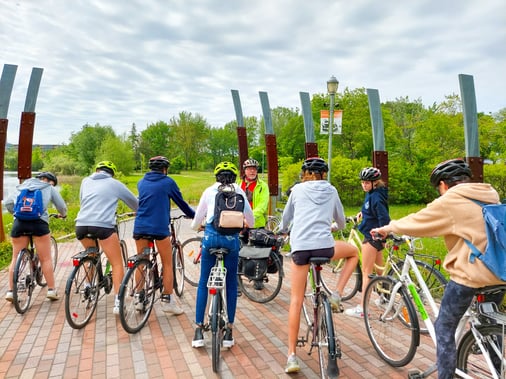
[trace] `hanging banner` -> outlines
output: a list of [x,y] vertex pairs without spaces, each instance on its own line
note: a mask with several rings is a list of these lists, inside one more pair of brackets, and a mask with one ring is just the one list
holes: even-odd
[[[328,134],[329,126],[329,110],[320,110],[320,134]],[[334,110],[333,123],[334,123],[333,134],[342,134],[342,110]]]

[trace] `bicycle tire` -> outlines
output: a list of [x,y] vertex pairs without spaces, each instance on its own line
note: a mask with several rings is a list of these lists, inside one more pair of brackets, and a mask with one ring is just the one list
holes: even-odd
[[127,333],[135,334],[144,327],[148,320],[154,304],[156,291],[154,274],[151,262],[147,259],[136,260],[134,265],[128,269],[122,281],[118,296],[120,303],[120,308],[119,317],[123,328]]
[[[345,259],[341,259],[337,261],[332,261],[323,267],[326,267],[321,272],[321,282],[326,292],[330,294],[336,291],[337,283],[338,280],[345,262]],[[361,290],[362,284],[362,273],[360,263],[360,261],[355,268],[346,285],[341,295],[341,301],[346,301],[351,299]]]
[[188,239],[182,243],[182,249],[184,261],[184,278],[186,282],[195,287],[197,287],[200,276],[200,254],[202,241],[202,237],[193,237]]
[[284,273],[279,253],[275,251],[271,251],[268,259],[272,261],[268,263],[273,265],[277,268],[272,273],[266,272],[261,280],[252,280],[246,277],[243,272],[239,271],[238,274],[238,284],[240,289],[248,299],[258,303],[266,303],[274,299],[280,292],[282,285]]
[[272,233],[277,233],[279,230],[279,226],[281,222],[281,217],[272,215],[269,215],[265,227],[265,229],[274,232]]
[[[401,367],[407,365],[414,358],[420,339],[418,318],[413,304],[405,288],[401,286],[396,293],[392,293],[396,281],[390,277],[378,276],[371,279],[365,291],[364,298],[364,319],[367,333],[372,344],[381,359],[394,367]],[[392,308],[386,316],[384,314],[392,296],[395,296]]]
[[51,235],[50,237],[51,253],[51,259],[53,268],[53,272],[56,271],[57,264],[58,260],[58,244],[55,238]]
[[13,285],[12,289],[13,295],[13,303],[16,310],[19,314],[24,314],[29,308],[36,281],[36,274],[34,270],[32,259],[32,255],[29,250],[25,248],[20,251],[17,258],[13,274]]
[[[441,272],[429,264],[423,261],[415,260],[415,263],[423,278],[436,304],[440,304],[447,282],[447,280]],[[410,271],[410,276],[425,307],[428,305],[428,301],[421,288],[417,285],[417,281],[412,271]],[[419,318],[420,333],[424,334],[428,334],[429,332],[422,320],[417,307],[415,309]],[[430,318],[433,324],[434,324],[436,317],[430,308],[431,307],[426,307]],[[403,265],[404,261],[395,262],[400,271]],[[391,268],[388,275],[395,277],[394,270]]]
[[100,294],[100,290],[97,265],[97,258],[86,257],[81,260],[77,266],[75,266],[67,281],[65,291],[65,313],[68,324],[75,329],[80,329],[87,325],[94,313],[97,305]]
[[[493,378],[492,374],[478,345],[471,330],[468,330],[461,340],[457,350],[457,367],[472,377],[481,378]],[[493,343],[502,353],[502,361],[506,361],[505,353],[503,349],[506,345],[506,340],[504,335],[502,325],[485,325],[477,326],[478,330],[484,338],[484,343],[488,345],[490,352]],[[501,378],[505,377],[506,372],[501,372],[501,362],[500,357],[491,352],[490,354],[496,370],[497,377]],[[503,369],[506,370],[506,365]]]
[[178,243],[172,247],[172,257],[173,279],[173,285],[174,291],[178,297],[182,297],[184,289],[185,275],[184,258],[182,252],[182,246]]
[[126,242],[124,240],[120,240],[120,246],[123,263],[123,267],[127,267],[128,261],[128,250]]
[[210,322],[212,338],[212,364],[213,372],[217,373],[219,372],[220,364],[221,347],[223,330],[220,326],[221,308],[221,295],[219,290],[218,293],[214,295],[211,304],[211,320]]
[[338,343],[335,335],[335,331],[332,314],[332,310],[328,299],[325,293],[320,293],[321,299],[319,306],[318,317],[319,317],[318,328],[318,347],[319,359],[321,378],[326,378],[333,379],[339,377],[339,368],[337,363],[337,359],[340,355],[338,352]]

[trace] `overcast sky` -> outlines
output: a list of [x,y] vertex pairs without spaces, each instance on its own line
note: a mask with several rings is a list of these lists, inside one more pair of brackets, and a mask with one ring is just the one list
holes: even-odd
[[442,101],[446,95],[460,94],[458,74],[469,74],[474,76],[478,111],[489,113],[506,107],[506,0],[419,0],[415,1],[329,0],[110,0],[0,0],[0,65],[12,64],[18,67],[9,109],[8,143],[18,143],[20,116],[23,109],[32,67],[44,69],[36,107],[34,144],[68,143],[71,133],[80,130],[85,123],[109,125],[119,134],[127,133],[134,122],[139,132],[158,120],[168,121],[183,111],[201,114],[213,126],[221,126],[236,119],[230,89],[239,90],[244,116],[262,116],[258,91],[267,91],[271,107],[301,108],[299,92],[326,93],[326,82],[333,74],[340,81],[339,89],[378,88],[381,102],[407,96],[412,100],[420,99],[426,105]]

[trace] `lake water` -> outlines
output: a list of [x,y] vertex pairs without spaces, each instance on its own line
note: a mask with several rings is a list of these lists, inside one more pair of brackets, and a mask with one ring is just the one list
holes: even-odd
[[17,176],[17,172],[13,172],[7,171],[5,173],[4,171],[3,186],[3,199],[6,199],[11,193],[15,191],[16,187],[19,183],[19,180]]

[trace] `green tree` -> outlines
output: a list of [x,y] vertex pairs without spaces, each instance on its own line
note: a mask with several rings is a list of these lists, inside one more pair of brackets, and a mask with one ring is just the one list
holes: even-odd
[[178,118],[173,117],[170,121],[169,125],[173,133],[173,144],[172,149],[174,150],[175,154],[184,157],[186,164],[186,169],[195,169],[200,158],[207,148],[207,143],[208,131],[210,127],[206,120],[199,114],[194,115],[190,112],[180,112]]
[[[145,157],[145,161],[154,156],[161,155],[169,157],[169,143],[170,127],[166,122],[158,121],[157,123],[149,125],[147,128],[140,133],[139,149],[139,153]],[[143,167],[144,170],[147,167]]]
[[116,166],[119,172],[123,173],[125,175],[129,175],[133,170],[135,166],[134,152],[130,142],[121,140],[119,137],[113,136],[108,136],[102,143],[96,158],[97,162],[105,160],[112,161]]

